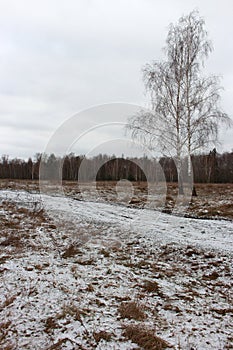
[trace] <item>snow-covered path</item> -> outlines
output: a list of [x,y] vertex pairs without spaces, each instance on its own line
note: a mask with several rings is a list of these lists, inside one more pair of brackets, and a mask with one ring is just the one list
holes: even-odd
[[[123,206],[107,203],[99,203],[87,201],[78,201],[71,198],[59,197],[43,195],[42,202],[49,215],[55,220],[58,225],[65,221],[69,221],[73,224],[88,223],[96,224],[117,229],[122,232],[132,232],[139,233],[145,237],[157,243],[174,243],[195,245],[207,249],[213,249],[222,250],[233,254],[233,222],[222,220],[206,220],[186,218],[159,212],[147,209],[135,209]],[[20,202],[40,200],[41,196],[37,194],[31,195],[25,192],[1,191],[0,198],[8,198],[12,200],[16,200],[20,206]]]
[[71,199],[66,199],[66,205],[61,205],[61,199],[53,197],[46,197],[46,204],[50,213],[56,212],[55,217],[63,220],[64,216],[70,217],[72,221],[78,220],[95,222],[93,223],[105,224],[117,227],[123,231],[129,231],[139,233],[145,237],[155,242],[187,244],[197,245],[209,249],[219,249],[233,253],[233,222],[221,220],[207,220],[193,219],[175,216],[146,209],[134,209],[112,204],[76,201]]

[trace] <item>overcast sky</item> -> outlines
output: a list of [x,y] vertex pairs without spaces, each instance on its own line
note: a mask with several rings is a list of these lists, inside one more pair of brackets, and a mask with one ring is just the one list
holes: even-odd
[[[221,84],[224,88],[222,95],[222,107],[233,118],[233,0],[131,0],[53,0],[28,1],[20,0],[0,0],[0,155],[6,154],[12,157],[27,157],[43,151],[52,134],[68,118],[80,111],[98,104],[117,102],[131,103],[148,107],[148,98],[145,94],[141,73],[141,67],[150,61],[163,59],[162,47],[165,43],[169,23],[177,21],[181,15],[186,14],[196,8],[205,19],[209,37],[213,41],[214,50],[206,64],[209,73],[222,76]],[[222,146],[219,151],[233,149],[233,130],[222,130],[221,135]]]

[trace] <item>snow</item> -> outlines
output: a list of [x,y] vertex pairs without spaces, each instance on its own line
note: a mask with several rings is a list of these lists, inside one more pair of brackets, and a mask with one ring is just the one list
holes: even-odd
[[[3,225],[0,241],[0,315],[0,346],[12,345],[12,349],[136,349],[137,345],[126,339],[123,335],[122,326],[129,324],[139,324],[143,327],[153,328],[158,335],[176,349],[231,349],[233,345],[233,328],[232,323],[233,311],[231,290],[232,286],[233,222],[220,220],[199,220],[170,215],[147,209],[136,209],[114,204],[75,200],[71,198],[18,191],[2,190],[0,194],[1,209],[0,214],[1,220],[14,220],[17,225],[17,233],[22,239],[23,245],[18,247],[13,244],[5,245],[4,241],[8,232]],[[146,317],[144,321],[121,319],[118,309],[121,303],[129,300],[137,302],[145,311]],[[159,290],[151,291],[145,290],[145,281],[157,281]],[[16,214],[21,207],[31,211],[36,224],[32,225],[27,214]],[[105,331],[111,335],[110,340],[96,340],[95,333]],[[38,220],[37,214],[42,206],[45,210],[45,219]],[[72,253],[67,249],[72,246],[76,250]]]

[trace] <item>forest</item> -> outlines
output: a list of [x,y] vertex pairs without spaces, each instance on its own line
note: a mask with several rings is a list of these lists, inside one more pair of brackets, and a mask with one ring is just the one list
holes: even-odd
[[[38,180],[39,178],[41,159],[43,159],[43,177],[50,179],[57,176],[57,168],[62,169],[62,180],[73,181],[82,180],[89,181],[93,180],[100,181],[117,181],[121,179],[126,179],[130,181],[158,181],[177,182],[177,171],[175,163],[173,159],[168,157],[161,157],[159,160],[151,159],[145,156],[141,158],[125,158],[123,154],[119,159],[118,157],[100,154],[91,158],[87,158],[83,155],[78,156],[72,153],[61,157],[57,157],[53,154],[49,155],[44,155],[37,153],[33,159],[23,160],[18,158],[12,159],[5,155],[0,158],[0,179],[7,179]],[[193,176],[196,183],[233,183],[233,151],[220,154],[214,149],[207,154],[192,155]],[[187,159],[183,159],[184,168],[187,168]],[[83,168],[80,169],[81,163]]]

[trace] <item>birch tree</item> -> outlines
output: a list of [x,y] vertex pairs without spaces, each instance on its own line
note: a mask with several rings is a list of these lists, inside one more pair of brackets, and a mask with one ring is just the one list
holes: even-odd
[[163,155],[172,156],[176,163],[180,188],[182,194],[182,157],[188,156],[188,176],[191,177],[191,155],[205,148],[208,144],[217,142],[220,123],[230,123],[229,117],[222,110],[219,104],[221,87],[217,76],[206,76],[203,72],[204,63],[213,49],[205,28],[205,22],[199,15],[198,11],[192,11],[189,15],[181,17],[177,24],[170,24],[165,46],[165,61],[155,61],[143,67],[143,78],[146,89],[150,96],[151,111],[141,113],[130,118],[128,127],[134,138],[138,138],[152,149],[160,149]]

